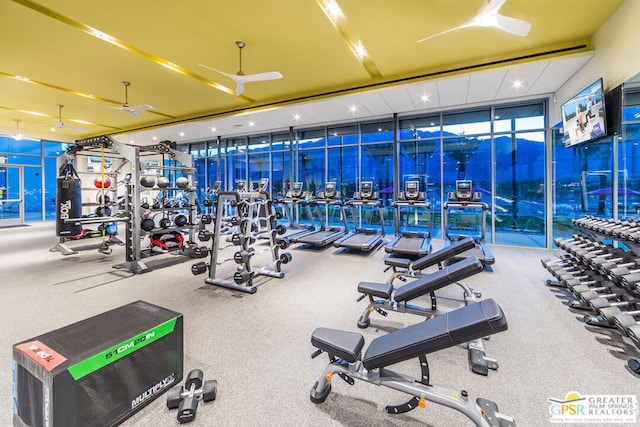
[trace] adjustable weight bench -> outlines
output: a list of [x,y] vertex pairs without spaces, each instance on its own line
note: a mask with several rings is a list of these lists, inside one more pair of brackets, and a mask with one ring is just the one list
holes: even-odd
[[393,274],[388,283],[392,283],[395,278],[399,278],[404,281],[404,277],[420,277],[422,270],[434,265],[442,266],[450,261],[457,255],[465,252],[470,249],[475,247],[475,240],[471,237],[467,237],[451,244],[451,245],[412,261],[411,259],[405,258],[398,258],[390,256],[385,258],[384,262],[388,266],[386,270],[393,269]]
[[[437,310],[437,303],[434,291],[455,283],[463,289],[465,302],[477,302],[477,296],[462,280],[483,271],[483,264],[473,256],[430,274],[423,276],[396,289],[392,284],[382,283],[360,282],[358,286],[358,292],[362,293],[358,301],[368,296],[369,304],[358,319],[357,326],[363,329],[368,327],[370,323],[370,314],[375,311],[382,315],[387,317],[387,310],[430,317],[442,315],[442,311]],[[499,367],[496,361],[486,357],[482,340],[479,338],[468,343],[470,368],[473,372],[482,375],[488,375],[489,369],[495,370]],[[410,304],[409,301],[424,295],[431,295],[431,307],[426,307]]]
[[[312,354],[312,358],[326,351],[330,361],[320,378],[311,389],[310,398],[312,402],[318,404],[325,401],[331,390],[331,380],[334,372],[352,386],[357,379],[377,385],[385,386],[412,396],[405,404],[385,407],[386,413],[395,414],[407,412],[419,406],[424,407],[426,401],[431,401],[454,409],[464,414],[479,427],[516,426],[513,419],[499,413],[496,403],[485,399],[470,400],[465,390],[458,391],[429,383],[429,370],[426,355],[430,353],[507,330],[508,325],[502,310],[494,300],[487,299],[444,314],[431,320],[413,325],[376,338],[371,342],[362,358],[364,339],[362,334],[319,327],[312,333],[311,344],[318,349]],[[418,357],[421,367],[421,378],[416,378],[390,370],[387,366]]]

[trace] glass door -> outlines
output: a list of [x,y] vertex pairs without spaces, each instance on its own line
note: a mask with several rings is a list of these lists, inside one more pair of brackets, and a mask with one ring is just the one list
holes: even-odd
[[14,166],[0,165],[0,226],[18,225],[23,224],[24,220],[23,177],[23,171],[21,166]]

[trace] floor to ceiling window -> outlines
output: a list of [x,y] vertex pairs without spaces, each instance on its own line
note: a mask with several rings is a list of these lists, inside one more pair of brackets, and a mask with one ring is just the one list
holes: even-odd
[[[262,177],[270,177],[273,196],[283,196],[289,188],[289,180],[302,181],[306,190],[313,194],[323,189],[326,181],[336,181],[343,197],[351,197],[362,181],[372,181],[383,205],[386,231],[393,231],[393,211],[391,204],[407,180],[419,180],[421,191],[425,192],[432,211],[432,236],[443,237],[442,216],[448,193],[454,191],[456,180],[464,179],[473,180],[473,190],[479,193],[486,205],[485,241],[492,243],[540,247],[545,246],[545,157],[546,107],[545,100],[525,103],[432,114],[389,118],[372,121],[348,123],[308,129],[292,129],[287,132],[221,140],[220,152],[207,151],[208,180],[216,174],[219,163],[228,189],[234,189],[237,180],[256,181]],[[603,184],[597,170],[606,170],[605,163],[611,162],[611,156],[596,149],[597,144],[589,149],[588,169],[581,178],[590,191]],[[460,233],[481,234],[481,212],[452,212],[449,223]],[[589,208],[611,210],[610,203],[599,206],[598,196],[592,193],[585,200]],[[570,161],[573,169],[580,161],[565,151],[569,158],[554,156],[555,161]],[[305,220],[305,211],[300,210],[301,220]],[[568,188],[572,188],[573,178],[569,178]],[[413,226],[423,219],[414,218]],[[568,174],[564,168],[561,180]],[[394,182],[395,172],[400,182]],[[399,159],[393,158],[397,150]]]

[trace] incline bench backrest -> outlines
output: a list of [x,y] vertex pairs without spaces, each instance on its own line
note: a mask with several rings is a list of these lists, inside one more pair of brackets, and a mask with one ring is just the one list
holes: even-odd
[[414,358],[426,354],[497,333],[506,330],[508,326],[503,312],[499,305],[492,299],[488,299],[461,308],[445,314],[374,339],[367,349],[362,361],[365,368],[370,369],[380,368]]
[[413,262],[413,270],[420,270],[447,260],[458,254],[462,253],[476,246],[475,240],[471,237],[466,237],[462,239],[451,244],[451,245],[418,259]]
[[428,293],[462,280],[483,271],[483,265],[475,256],[467,259],[460,261],[445,268],[424,276],[398,288],[394,296],[395,302],[405,302],[424,295]]

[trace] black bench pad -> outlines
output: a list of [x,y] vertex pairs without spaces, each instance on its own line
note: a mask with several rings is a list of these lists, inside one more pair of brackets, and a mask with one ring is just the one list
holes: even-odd
[[386,299],[390,299],[392,293],[394,289],[393,285],[385,283],[367,282],[360,282],[358,285],[358,292],[368,295],[372,295],[378,297]]
[[362,361],[365,368],[370,369],[380,368],[414,358],[426,354],[484,337],[506,330],[508,326],[503,311],[493,299],[488,299],[458,309],[417,324],[398,330],[374,339],[367,349]]
[[361,351],[364,344],[364,339],[362,335],[357,333],[326,328],[317,328],[312,334],[311,341],[312,345],[317,348],[325,351],[330,354],[346,361],[352,363],[360,359]]
[[384,260],[385,265],[388,265],[394,267],[408,268],[411,264],[411,260],[407,258],[399,258],[392,256],[387,256]]
[[466,251],[476,246],[475,240],[471,237],[466,237],[428,255],[418,259],[413,262],[413,270],[421,270],[428,267],[445,261],[456,255]]
[[424,276],[398,288],[393,299],[397,302],[404,302],[421,296],[466,278],[483,271],[483,264],[477,259],[472,257],[456,263],[430,274]]

